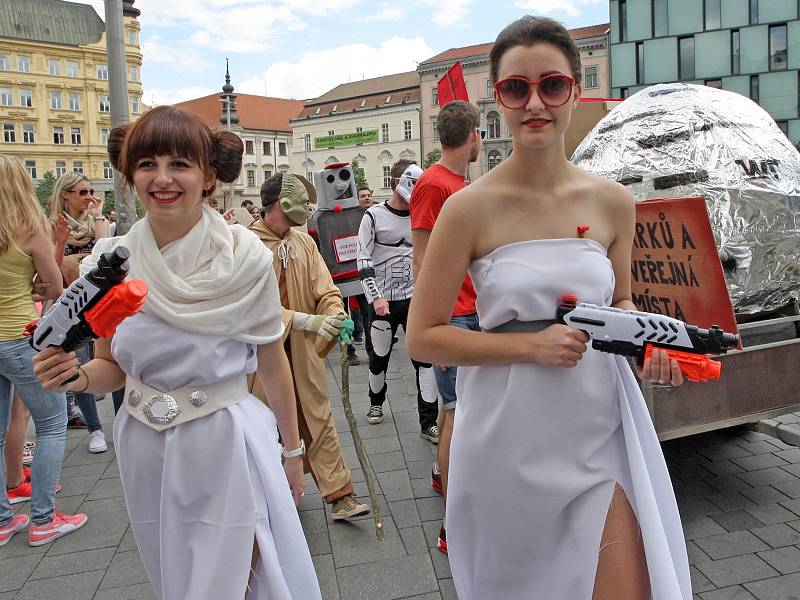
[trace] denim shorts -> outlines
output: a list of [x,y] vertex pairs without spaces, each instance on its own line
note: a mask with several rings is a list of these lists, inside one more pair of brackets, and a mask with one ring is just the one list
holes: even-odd
[[[455,410],[457,400],[456,393],[456,387],[457,367],[446,367],[443,369],[434,364],[434,371],[439,393],[443,403],[445,410]],[[466,330],[477,331],[481,331],[477,314],[474,313],[469,315],[457,316],[451,317],[449,324]]]

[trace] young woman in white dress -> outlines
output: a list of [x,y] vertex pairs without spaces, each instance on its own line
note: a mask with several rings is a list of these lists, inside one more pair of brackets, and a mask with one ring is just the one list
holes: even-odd
[[[94,360],[80,367],[73,354],[49,347],[36,358],[36,372],[47,389],[105,393],[126,386],[125,402],[114,423],[114,442],[131,525],[148,576],[159,600],[269,599],[302,600],[321,598],[317,580],[296,510],[304,486],[302,458],[291,375],[282,344],[281,307],[271,254],[255,235],[239,225],[231,226],[205,203],[218,181],[235,181],[241,168],[242,140],[227,131],[211,132],[196,116],[172,107],[157,107],[131,125],[114,128],[108,145],[111,161],[134,187],[147,213],[125,236],[99,241],[92,254],[82,262],[83,273],[116,244],[130,249],[130,276],[144,280],[150,289],[143,311],[123,321],[112,338],[97,340]],[[272,401],[270,409],[248,393],[246,375],[255,371]],[[288,456],[282,466],[278,430]],[[76,381],[64,383],[77,373]]]
[[[630,260],[634,228],[634,201],[621,185],[584,172],[565,159],[564,136],[581,94],[579,49],[561,24],[546,18],[523,17],[500,33],[489,56],[495,96],[514,142],[510,158],[448,200],[433,231],[415,290],[408,331],[408,351],[416,360],[459,366],[457,392],[459,399],[452,441],[447,511],[449,557],[459,599],[636,600],[689,600],[691,596],[687,557],[676,502],[658,440],[631,368],[624,359],[587,348],[587,334],[554,322],[558,297],[569,293],[596,304],[631,309]],[[467,269],[475,285],[482,332],[471,332],[446,325]],[[660,350],[639,374],[644,378],[682,384],[679,366]]]

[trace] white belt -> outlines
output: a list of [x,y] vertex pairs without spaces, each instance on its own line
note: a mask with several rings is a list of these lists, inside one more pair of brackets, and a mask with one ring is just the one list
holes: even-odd
[[244,400],[249,394],[246,375],[242,374],[219,382],[203,386],[188,386],[165,392],[152,388],[128,375],[126,382],[125,404],[128,411],[134,418],[154,429],[161,431],[198,418],[206,416],[221,409]]

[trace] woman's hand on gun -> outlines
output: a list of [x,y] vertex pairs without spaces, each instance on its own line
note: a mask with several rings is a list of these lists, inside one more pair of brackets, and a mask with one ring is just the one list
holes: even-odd
[[544,365],[570,368],[576,366],[586,350],[589,337],[585,332],[562,324],[554,324],[539,332],[531,335],[535,342],[533,350],[533,360],[538,363]]
[[684,381],[683,373],[677,360],[669,358],[668,352],[665,349],[653,349],[652,359],[645,359],[644,364],[636,369],[640,379],[644,381],[653,381],[662,384],[670,384],[673,386],[680,386]]
[[72,389],[72,383],[80,389],[80,381],[66,383],[67,380],[77,375],[81,364],[73,352],[67,353],[57,346],[50,346],[37,353],[33,360],[34,372],[44,388],[52,391],[63,392]]

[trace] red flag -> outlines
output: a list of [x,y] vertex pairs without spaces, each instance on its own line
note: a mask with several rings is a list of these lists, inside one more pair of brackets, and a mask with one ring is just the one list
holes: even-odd
[[460,61],[455,63],[437,83],[439,105],[442,106],[454,100],[462,100],[468,102],[469,99]]

